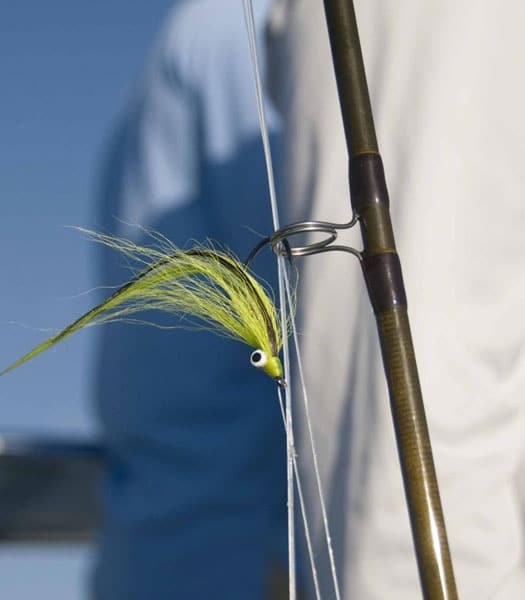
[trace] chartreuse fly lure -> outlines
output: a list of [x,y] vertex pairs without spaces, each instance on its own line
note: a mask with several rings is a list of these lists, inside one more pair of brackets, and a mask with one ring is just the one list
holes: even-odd
[[260,369],[279,383],[283,384],[283,370],[279,355],[282,345],[282,329],[274,302],[265,288],[235,256],[228,251],[216,249],[210,245],[197,245],[187,250],[180,249],[158,234],[152,234],[158,244],[156,248],[140,246],[128,240],[80,229],[94,240],[118,251],[139,266],[131,280],[119,288],[105,300],[59,332],[43,342],[2,371],[0,376],[20,366],[86,326],[111,322],[131,320],[133,316],[145,310],[157,310],[178,316],[181,324],[173,326],[210,330],[220,335],[241,341],[252,347],[251,364]]

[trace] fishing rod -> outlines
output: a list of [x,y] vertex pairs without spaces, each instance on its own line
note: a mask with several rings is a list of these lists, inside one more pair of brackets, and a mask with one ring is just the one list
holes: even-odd
[[[281,228],[256,246],[247,260],[248,265],[260,250],[268,243],[277,254],[298,257],[333,251],[348,251],[359,259],[376,320],[389,394],[396,439],[423,596],[425,600],[454,600],[458,597],[435,469],[407,311],[407,300],[389,210],[389,200],[381,156],[378,147],[354,8],[352,0],[323,0],[349,159],[349,178],[353,217],[348,223],[339,224],[322,221],[303,221]],[[351,228],[359,222],[363,243],[362,251],[335,243],[339,231]],[[290,243],[292,237],[309,233],[324,234],[324,238],[298,246]]]
[[[282,383],[283,372],[278,356],[287,336],[280,331],[278,314],[270,297],[248,271],[248,265],[263,246],[269,243],[277,253],[291,257],[330,251],[347,251],[357,256],[360,262],[376,319],[390,396],[391,408],[424,600],[456,600],[457,594],[412,341],[408,317],[406,296],[390,218],[388,194],[377,142],[353,4],[351,0],[324,0],[325,9],[349,158],[349,175],[353,218],[346,224],[312,221],[293,224],[280,230],[275,219],[275,234],[259,243],[243,265],[228,253],[209,247],[201,247],[183,251],[163,240],[160,249],[135,246],[132,242],[90,232],[94,239],[121,252],[146,268],[102,303],[38,346],[0,373],[4,374],[26,362],[83,327],[96,322],[103,323],[134,315],[142,310],[154,308],[165,312],[199,318],[207,328],[252,346],[251,363]],[[359,223],[364,244],[361,251],[334,243],[340,229],[348,229]],[[325,233],[325,239],[301,246],[291,246],[290,237],[309,232]]]
[[423,596],[427,600],[452,600],[457,598],[457,592],[423,402],[407,311],[407,302],[399,259],[396,249],[389,209],[389,200],[382,162],[378,147],[354,8],[352,0],[324,0],[325,12],[349,158],[349,176],[352,208],[360,226],[364,248],[361,253],[361,264],[369,295],[376,319],[388,387],[397,444]]

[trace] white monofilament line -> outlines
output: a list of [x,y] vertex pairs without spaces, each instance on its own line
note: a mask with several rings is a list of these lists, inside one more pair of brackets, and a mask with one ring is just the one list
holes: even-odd
[[[296,354],[299,376],[302,392],[303,402],[305,413],[314,468],[316,483],[322,516],[324,533],[327,545],[330,566],[335,595],[337,600],[341,598],[333,549],[323,491],[318,463],[318,458],[314,439],[309,407],[309,403],[301,357],[299,349],[298,337],[295,319],[291,319],[293,338]],[[292,303],[292,296],[290,286],[289,278],[286,276],[285,281],[286,294],[289,305]]]
[[[291,401],[289,347],[286,333],[287,319],[286,297],[284,282],[286,271],[283,257],[278,257],[279,300],[280,304],[281,325],[283,332],[283,345],[284,373],[287,384],[285,389],[286,405],[285,413],[287,446],[287,499],[288,521],[288,550],[289,572],[289,600],[296,600],[296,566],[294,492],[293,465],[295,453]],[[260,76],[253,8],[251,0],[243,0],[243,6],[250,47],[250,53],[254,74],[259,121],[267,172],[274,232],[280,228],[271,156]]]
[[[301,512],[305,533],[307,548],[312,574],[316,599],[321,600],[321,596],[317,570],[316,566],[311,538],[310,529],[306,509],[301,481],[297,463],[297,456],[295,452],[293,455],[293,465],[296,481]],[[282,396],[282,390],[279,386],[278,391],[278,399],[284,426],[286,430],[286,420],[284,404]]]
[[[295,544],[293,502],[293,472],[295,471],[299,497],[305,530],[308,551],[312,568],[316,597],[320,600],[320,594],[308,523],[297,464],[294,444],[291,400],[289,352],[286,327],[286,304],[292,306],[290,283],[284,262],[284,257],[278,255],[279,291],[283,332],[283,351],[285,376],[288,383],[286,390],[286,412],[282,406],[282,394],[279,388],[279,399],[287,433],[288,524],[289,530],[289,562],[290,600],[295,600],[296,594],[295,571]],[[268,179],[274,231],[280,228],[270,145],[269,142],[259,66],[252,0],[243,0],[243,5],[250,47],[250,52],[254,74],[258,112]],[[295,322],[292,314],[291,320],[293,337],[297,359],[301,386],[317,487],[322,514],[323,524],[336,599],[340,600],[340,593],[326,509],[322,487],[310,415],[309,406]]]
[[[282,257],[278,262],[279,289],[281,324],[283,331],[283,344],[284,374],[286,383],[285,392],[286,403],[285,418],[285,422],[287,445],[287,497],[288,519],[288,542],[289,564],[289,596],[290,600],[296,600],[296,555],[295,532],[294,488],[293,469],[293,465],[295,454],[295,446],[293,430],[292,410],[291,401],[291,379],[289,349],[288,341],[285,329],[287,321],[287,310],[284,283],[285,267]],[[277,391],[280,401],[282,394],[281,389],[278,387]]]

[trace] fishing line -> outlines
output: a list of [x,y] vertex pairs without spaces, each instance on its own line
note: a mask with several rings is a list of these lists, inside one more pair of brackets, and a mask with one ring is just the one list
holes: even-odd
[[[275,189],[275,180],[271,155],[261,81],[252,0],[243,0],[243,5],[250,46],[250,53],[254,75],[259,120],[266,164],[274,231],[279,232],[279,220]],[[326,509],[313,433],[303,369],[298,340],[295,318],[292,314],[290,319],[291,323],[302,391],[310,444],[313,459],[315,476],[322,515],[324,533],[328,550],[330,566],[336,599],[340,600],[340,594],[336,568]],[[306,530],[307,521],[303,503],[293,441],[293,428],[291,408],[291,400],[289,358],[286,332],[283,332],[284,346],[285,377],[288,383],[286,390],[286,425],[288,444],[288,489],[289,529],[292,525],[290,515],[290,472],[295,465],[296,477]],[[291,288],[289,279],[284,262],[284,257],[281,253],[277,253],[279,272],[279,292],[281,307],[293,306]],[[307,539],[307,544],[313,571],[316,593],[319,598],[319,590],[313,552],[308,542],[309,534],[308,530]],[[289,538],[289,546],[290,556],[295,562],[295,548],[291,549],[295,542]],[[295,590],[290,582],[290,598],[295,597]],[[350,227],[356,222],[353,217],[349,224],[341,228]],[[290,569],[290,579],[295,569],[295,564]],[[287,321],[282,318],[282,326],[286,327]],[[282,404],[282,394],[279,388],[279,399]]]
[[[295,451],[293,454],[293,467],[295,475],[298,495],[301,512],[304,528],[307,548],[312,574],[316,599],[321,600],[321,596],[317,570],[315,562],[313,547],[311,539],[311,531],[307,515],[300,475],[297,462],[297,455]],[[278,391],[278,396],[280,408],[284,426],[286,430],[286,420],[284,404],[282,394],[282,390],[279,386]]]
[[[278,255],[277,260],[278,268],[279,298],[281,314],[281,326],[283,330],[283,351],[285,379],[287,383],[285,388],[286,408],[287,468],[287,508],[288,520],[289,600],[296,600],[296,553],[295,530],[294,491],[293,464],[295,454],[293,428],[293,421],[291,395],[291,379],[288,337],[284,330],[287,326],[286,296],[284,283],[287,276],[285,266],[284,257]],[[250,55],[254,76],[258,116],[266,166],[273,225],[274,231],[278,231],[280,226],[275,187],[275,180],[264,105],[259,64],[252,0],[243,0],[243,8],[250,49]],[[277,394],[281,395],[279,389]]]
[[[303,403],[307,425],[310,445],[312,456],[317,489],[321,509],[324,533],[326,541],[332,578],[335,594],[337,600],[341,598],[333,549],[328,520],[318,461],[318,457],[314,439],[308,399],[301,356],[299,349],[299,343],[295,319],[291,319],[292,332],[298,368],[299,378],[302,390]],[[286,278],[285,285],[288,302],[292,302],[292,296],[288,278]]]

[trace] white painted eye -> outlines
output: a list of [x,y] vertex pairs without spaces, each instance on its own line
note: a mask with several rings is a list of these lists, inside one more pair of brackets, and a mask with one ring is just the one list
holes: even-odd
[[257,368],[262,368],[268,363],[268,358],[267,354],[263,351],[258,349],[251,354],[250,361],[252,365]]

